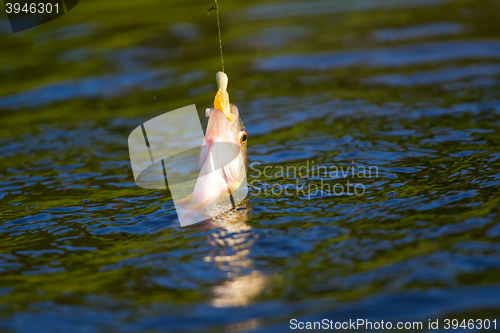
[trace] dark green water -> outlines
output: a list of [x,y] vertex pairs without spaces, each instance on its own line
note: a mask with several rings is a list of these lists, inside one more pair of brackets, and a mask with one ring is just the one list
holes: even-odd
[[263,2],[220,1],[222,32],[231,101],[237,104],[249,134],[249,196],[245,207],[218,220],[180,228],[169,192],[143,190],[135,185],[129,161],[127,136],[139,124],[167,111],[195,103],[202,119],[205,108],[211,106],[216,88],[214,77],[220,66],[215,15],[206,16],[211,1],[86,1],[59,19],[23,33],[11,34],[5,14],[0,14],[0,298],[0,329],[4,331],[37,332],[148,331],[267,332],[286,331],[292,318],[304,321],[364,319],[375,321],[427,321],[431,319],[500,319],[500,145],[500,2],[427,0]]

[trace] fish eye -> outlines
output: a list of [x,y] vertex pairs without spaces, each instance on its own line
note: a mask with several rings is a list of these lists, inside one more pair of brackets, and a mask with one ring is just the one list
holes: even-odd
[[242,143],[246,143],[247,139],[248,139],[247,132],[245,131],[243,131],[241,135],[240,139]]

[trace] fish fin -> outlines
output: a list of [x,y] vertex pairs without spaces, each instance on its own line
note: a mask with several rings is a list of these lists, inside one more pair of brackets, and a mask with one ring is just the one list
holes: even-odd
[[196,214],[200,213],[203,209],[203,208],[208,201],[208,200],[205,201],[200,203],[195,201],[192,194],[177,202],[176,206],[180,208],[184,211],[186,212],[191,211],[193,211],[193,217],[196,212]]
[[184,198],[177,203],[177,205],[183,206],[188,204],[192,199],[193,195],[191,193],[190,195]]

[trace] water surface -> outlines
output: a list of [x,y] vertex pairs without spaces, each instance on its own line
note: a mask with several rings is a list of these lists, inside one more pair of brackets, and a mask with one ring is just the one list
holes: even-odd
[[343,321],[360,318],[376,321],[423,321],[448,318],[498,318],[500,313],[500,192],[500,42],[499,3],[495,1],[344,1],[220,3],[226,67],[232,103],[237,103],[249,134],[249,198],[239,209],[214,220],[181,229],[169,192],[144,190],[134,185],[126,138],[141,123],[165,112],[196,103],[202,122],[216,90],[214,75],[220,65],[215,15],[206,15],[207,6],[194,1],[172,2],[106,3],[90,0],[80,4],[71,13],[37,28],[13,36],[2,29],[0,61],[0,122],[0,328],[4,331],[122,331],[271,332],[286,331],[290,319]]

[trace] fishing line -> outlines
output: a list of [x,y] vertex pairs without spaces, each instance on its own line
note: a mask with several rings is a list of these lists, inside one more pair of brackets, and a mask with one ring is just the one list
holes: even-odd
[[222,44],[220,26],[219,13],[219,9],[217,0],[215,0],[215,4],[210,8],[208,14],[207,12],[207,16],[212,10],[216,10],[217,21],[218,29],[219,40],[221,56],[222,70],[223,73],[224,71],[224,66],[223,55]]

